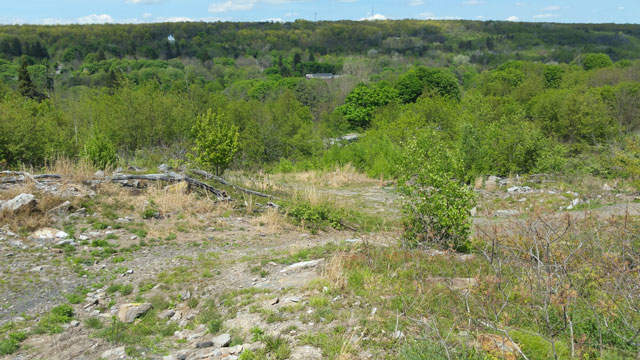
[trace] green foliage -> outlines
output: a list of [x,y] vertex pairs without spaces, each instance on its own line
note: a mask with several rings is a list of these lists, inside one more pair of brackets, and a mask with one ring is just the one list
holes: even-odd
[[544,69],[544,84],[545,88],[550,89],[556,89],[560,87],[562,80],[564,71],[562,67],[555,65],[547,65]]
[[345,99],[345,104],[335,109],[343,114],[345,119],[350,123],[353,128],[367,128],[371,121],[374,111],[380,107],[395,101],[399,98],[398,92],[389,84],[384,82],[380,82],[372,85],[359,84]]
[[27,339],[27,335],[25,332],[13,332],[8,334],[8,336],[4,338],[0,338],[0,355],[9,355],[17,351],[20,347],[20,343]]
[[116,164],[118,159],[115,145],[107,138],[103,135],[96,133],[87,140],[84,146],[83,152],[83,156],[91,162],[95,166],[101,170]]
[[555,138],[566,143],[593,145],[611,138],[617,131],[617,125],[611,116],[602,98],[592,91],[585,92],[580,90],[558,89],[560,90],[550,90],[536,96],[531,102],[530,116],[540,127],[546,136]]
[[208,330],[212,334],[216,334],[220,332],[222,328],[224,319],[218,311],[217,312],[217,307],[214,301],[208,301],[205,306],[203,310],[201,310],[196,319],[198,323],[206,325]]
[[397,82],[396,87],[399,93],[399,97],[404,103],[415,102],[420,95],[425,91],[432,92],[444,97],[449,97],[460,100],[460,91],[458,81],[454,75],[450,71],[443,69],[431,69],[423,67],[416,67],[401,75]]
[[581,56],[577,59],[577,63],[581,65],[586,71],[591,70],[603,68],[611,66],[613,63],[609,55],[602,53],[589,53]]
[[210,108],[207,113],[199,116],[193,129],[195,141],[195,147],[192,149],[194,153],[192,157],[197,163],[208,168],[213,168],[218,176],[222,174],[232,160],[238,149],[238,144],[239,134],[238,127],[232,124],[224,114],[214,113]]
[[34,331],[36,333],[43,334],[41,333],[54,334],[59,333],[63,331],[62,325],[70,322],[74,314],[73,309],[70,305],[65,304],[54,307],[49,313],[42,316],[36,327]]
[[304,201],[298,200],[285,206],[287,210],[287,215],[297,224],[313,228],[321,228],[328,225],[329,226],[336,229],[343,229],[341,218],[336,209],[325,203],[314,205]]
[[45,96],[41,93],[40,93],[32,81],[29,73],[27,67],[27,62],[23,59],[18,75],[18,92],[23,96],[31,99],[38,100],[42,100]]
[[462,156],[444,142],[438,132],[434,130],[420,135],[406,144],[401,170],[399,189],[408,199],[405,209],[406,215],[404,241],[407,246],[411,247],[432,244],[465,252],[470,251],[468,238],[470,233],[471,225],[468,219],[471,208],[475,205],[474,194],[464,182]]

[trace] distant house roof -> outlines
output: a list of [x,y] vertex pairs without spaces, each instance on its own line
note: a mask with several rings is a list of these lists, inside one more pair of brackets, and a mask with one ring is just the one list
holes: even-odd
[[172,43],[175,42],[175,39],[173,35],[169,35],[167,38],[168,41]]
[[317,73],[313,74],[306,74],[306,78],[309,79],[332,79],[336,76],[334,74],[330,73]]

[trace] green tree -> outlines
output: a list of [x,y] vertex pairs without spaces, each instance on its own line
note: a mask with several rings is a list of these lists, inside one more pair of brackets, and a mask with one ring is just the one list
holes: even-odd
[[195,147],[192,149],[194,153],[190,154],[191,158],[201,165],[215,170],[216,175],[220,176],[228,166],[239,149],[238,146],[239,134],[238,127],[233,124],[222,113],[215,113],[210,109],[204,114],[200,115],[197,119],[192,131],[195,138]]
[[35,85],[32,81],[27,67],[27,62],[23,59],[18,75],[18,90],[21,95],[28,98],[36,100],[43,100],[43,94],[39,92]]
[[93,165],[100,169],[104,169],[117,163],[117,153],[116,146],[107,138],[103,134],[96,133],[89,138],[84,147],[83,154],[84,157],[93,163]]
[[401,164],[399,190],[408,198],[405,207],[406,218],[403,239],[406,246],[413,247],[433,244],[446,248],[451,248],[464,253],[470,250],[469,238],[471,227],[469,219],[470,211],[475,204],[474,192],[464,182],[463,163],[461,155],[457,149],[441,137],[436,129],[429,129],[419,134],[405,145],[403,160]]
[[602,53],[590,53],[580,56],[577,60],[578,64],[582,66],[586,70],[591,70],[595,69],[604,68],[612,65],[613,63],[609,55]]
[[371,121],[374,111],[378,108],[398,99],[398,92],[386,82],[380,82],[372,85],[360,84],[346,97],[345,104],[337,108],[344,116],[346,120],[350,123],[353,128],[367,128]]

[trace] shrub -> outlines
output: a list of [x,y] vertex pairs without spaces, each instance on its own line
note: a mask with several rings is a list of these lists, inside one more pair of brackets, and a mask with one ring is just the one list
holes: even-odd
[[613,63],[609,55],[602,53],[589,53],[581,56],[576,60],[585,70],[589,70],[603,68],[611,66]]
[[191,157],[198,163],[204,166],[213,168],[218,176],[222,174],[229,164],[239,149],[239,134],[238,127],[232,124],[231,121],[222,114],[214,113],[210,108],[206,113],[199,116],[192,130],[195,140],[195,144]]
[[426,133],[408,142],[406,146],[401,171],[399,189],[407,198],[405,209],[406,216],[405,223],[404,244],[410,247],[429,244],[435,244],[465,252],[469,250],[469,243],[468,239],[471,227],[468,218],[471,208],[475,205],[474,194],[464,182],[463,173],[463,164],[460,154],[452,147],[439,138],[439,134],[435,130]]
[[89,138],[85,144],[83,152],[83,156],[89,160],[95,167],[102,169],[116,164],[118,159],[117,156],[117,151],[115,145],[109,139],[104,136],[99,134],[95,134]]

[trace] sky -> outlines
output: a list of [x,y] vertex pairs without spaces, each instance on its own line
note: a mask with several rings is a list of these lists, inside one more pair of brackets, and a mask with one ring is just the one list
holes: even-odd
[[180,21],[293,21],[297,19],[323,20],[422,19],[456,19],[524,21],[528,22],[603,23],[638,23],[640,19],[640,0],[634,0],[534,0],[341,0],[126,0],[0,0],[0,23],[5,24],[132,23]]

